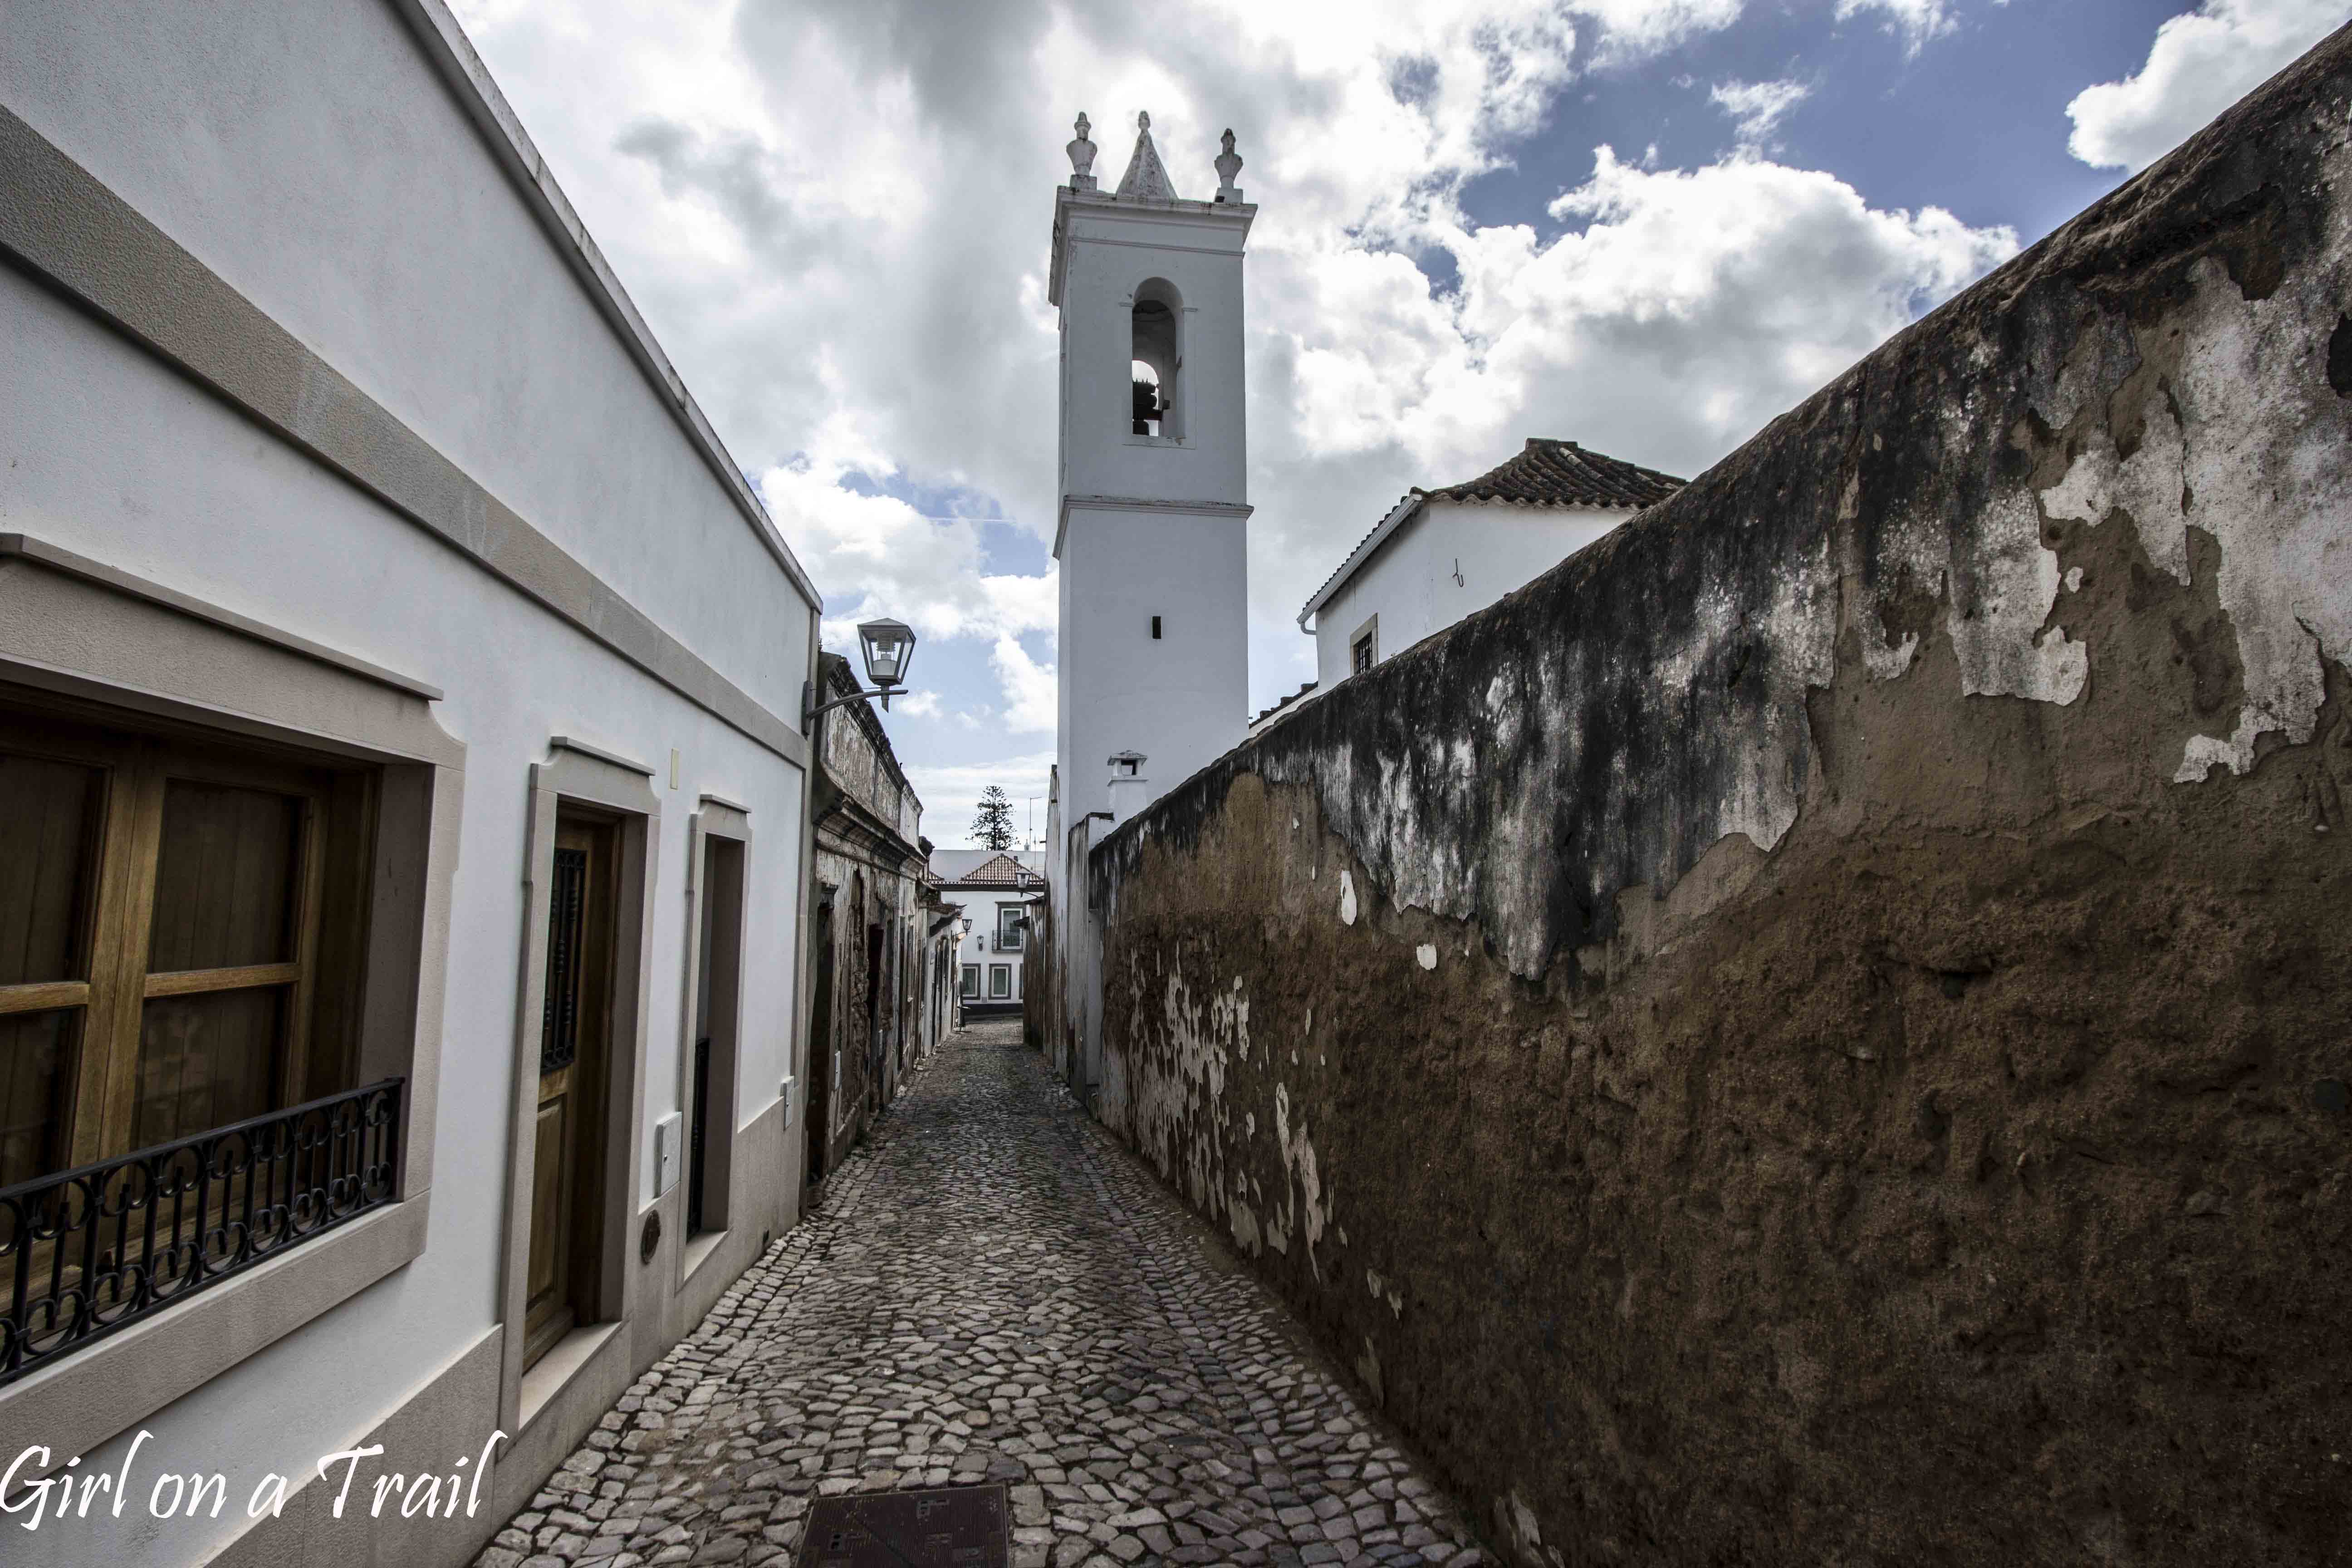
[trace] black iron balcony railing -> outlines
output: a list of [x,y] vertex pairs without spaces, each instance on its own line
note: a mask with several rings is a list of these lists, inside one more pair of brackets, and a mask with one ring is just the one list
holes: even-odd
[[195,1136],[0,1189],[0,1284],[8,1305],[0,1323],[0,1384],[14,1379],[395,1198],[404,1079],[394,1079],[212,1130]]

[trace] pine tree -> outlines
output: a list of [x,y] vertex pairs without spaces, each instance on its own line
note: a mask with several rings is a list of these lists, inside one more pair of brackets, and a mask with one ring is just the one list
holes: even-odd
[[971,835],[986,848],[995,851],[1004,851],[1013,848],[1015,839],[1011,811],[1011,800],[998,785],[991,784],[982,793]]

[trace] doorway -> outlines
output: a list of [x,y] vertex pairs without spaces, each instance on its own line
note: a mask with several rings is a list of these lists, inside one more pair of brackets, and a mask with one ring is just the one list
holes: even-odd
[[866,1013],[865,1095],[871,1109],[879,1110],[885,1091],[883,1078],[884,1047],[889,1008],[886,987],[884,927],[877,921],[867,926],[865,962]]
[[822,1182],[825,1173],[826,1142],[831,1116],[831,1087],[835,968],[834,946],[835,889],[829,887],[821,889],[813,938],[816,953],[814,987],[807,1065],[808,1092],[804,1133],[807,1153],[807,1184],[813,1187]]
[[525,1368],[535,1363],[572,1328],[599,1318],[600,1226],[604,1196],[604,1129],[608,1094],[618,835],[616,823],[566,809],[559,809],[548,916],[545,994],[541,1037],[525,1304]]
[[688,1237],[727,1229],[739,1056],[739,1015],[745,846],[740,841],[705,832],[703,837],[691,1091],[691,1137],[688,1172],[687,1227]]

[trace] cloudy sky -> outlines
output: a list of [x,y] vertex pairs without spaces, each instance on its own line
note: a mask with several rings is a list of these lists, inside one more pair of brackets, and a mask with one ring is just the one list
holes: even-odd
[[1693,476],[1896,330],[2139,169],[2352,15],[2352,0],[453,0],[459,17],[607,255],[827,598],[826,645],[847,651],[856,618],[891,612],[919,628],[915,698],[887,720],[940,844],[961,844],[981,787],[1001,783],[1024,826],[1053,752],[1055,321],[1044,297],[1053,200],[1074,115],[1087,110],[1114,179],[1143,109],[1181,195],[1209,195],[1218,132],[1234,129],[1256,217],[1248,275],[1253,707],[1312,677],[1311,646],[1292,623],[1299,605],[1404,489],[1471,478],[1538,434]]

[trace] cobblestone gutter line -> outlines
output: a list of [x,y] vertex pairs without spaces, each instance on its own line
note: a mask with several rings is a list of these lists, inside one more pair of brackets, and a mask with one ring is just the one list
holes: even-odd
[[833,1175],[812,1215],[752,1266],[692,1333],[646,1372],[478,1560],[479,1568],[782,1562],[795,1549],[813,1498],[848,1492],[1003,1481],[1014,1509],[1014,1568],[1129,1568],[1139,1563],[1475,1565],[1481,1561],[1452,1503],[1371,1427],[1347,1388],[1300,1353],[1276,1305],[1248,1276],[1211,1267],[1177,1203],[1076,1113],[1007,1023],[985,1025],[950,1038],[861,1150]]

